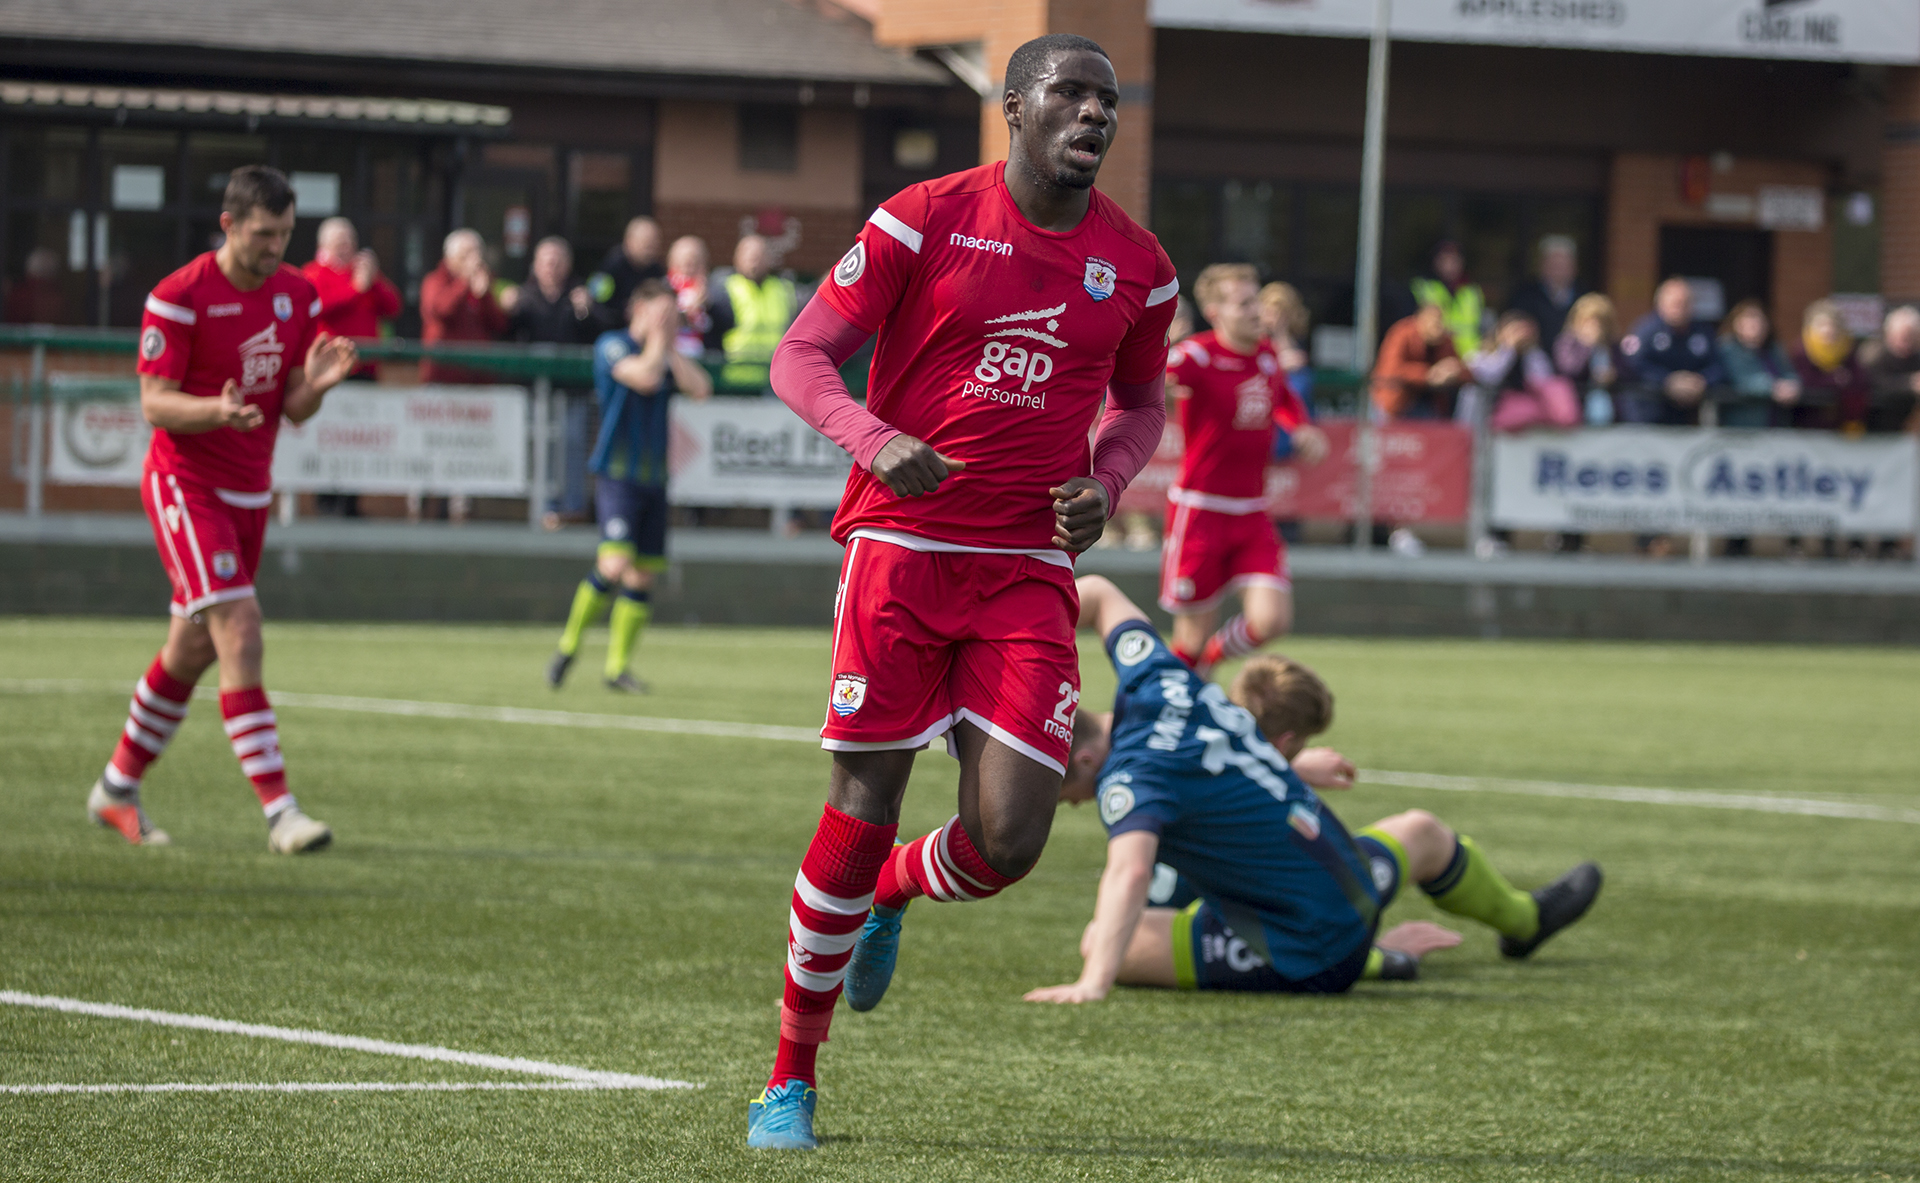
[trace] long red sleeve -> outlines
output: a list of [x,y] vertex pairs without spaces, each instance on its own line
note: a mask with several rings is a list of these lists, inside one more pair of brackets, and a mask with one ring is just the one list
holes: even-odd
[[900,432],[855,402],[838,369],[872,335],[851,324],[822,299],[811,300],[795,320],[776,349],[771,365],[770,380],[776,395],[800,417],[847,452],[860,467],[867,470],[885,443]]
[[1108,494],[1109,514],[1117,506],[1121,494],[1153,455],[1161,439],[1165,425],[1165,376],[1164,371],[1146,383],[1137,384],[1110,384],[1106,408],[1096,434],[1093,455],[1093,477],[1103,485]]

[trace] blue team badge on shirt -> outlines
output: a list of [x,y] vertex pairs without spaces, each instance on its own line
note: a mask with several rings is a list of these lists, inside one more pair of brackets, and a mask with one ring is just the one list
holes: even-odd
[[1089,256],[1086,260],[1084,283],[1085,290],[1095,302],[1104,301],[1115,293],[1117,278],[1117,270],[1111,262],[1099,257]]
[[276,293],[272,300],[272,308],[278,319],[284,322],[289,320],[293,311],[293,305],[290,295],[285,293]]

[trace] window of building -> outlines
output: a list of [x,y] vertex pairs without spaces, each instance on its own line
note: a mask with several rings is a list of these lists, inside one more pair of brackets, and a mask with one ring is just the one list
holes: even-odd
[[742,104],[738,108],[738,163],[742,171],[794,172],[798,164],[798,107],[784,105]]

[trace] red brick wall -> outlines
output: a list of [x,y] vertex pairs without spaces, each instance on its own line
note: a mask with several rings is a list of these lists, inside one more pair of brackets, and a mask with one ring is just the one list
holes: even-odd
[[[1680,189],[1681,156],[1668,154],[1620,153],[1613,158],[1607,206],[1607,252],[1604,287],[1617,305],[1624,326],[1650,310],[1654,289],[1664,277],[1658,274],[1659,229],[1664,225],[1752,225],[1711,218],[1704,207],[1686,203]],[[1772,317],[1781,325],[1796,325],[1807,304],[1831,292],[1832,248],[1830,229],[1774,232]],[[1828,186],[1825,167],[1807,162],[1736,158],[1730,170],[1711,174],[1713,192],[1751,195],[1763,184]]]
[[1882,150],[1881,231],[1882,291],[1891,299],[1920,299],[1920,68],[1905,67],[1889,70],[1886,136]]
[[[741,219],[757,219],[763,211],[757,206],[710,203],[662,203],[653,211],[669,241],[683,235],[696,235],[706,240],[715,266],[729,265],[735,244],[741,236]],[[864,216],[862,211],[814,209],[796,207],[783,209],[782,215],[800,220],[800,244],[786,255],[780,264],[805,274],[818,275],[828,271],[853,242]]]

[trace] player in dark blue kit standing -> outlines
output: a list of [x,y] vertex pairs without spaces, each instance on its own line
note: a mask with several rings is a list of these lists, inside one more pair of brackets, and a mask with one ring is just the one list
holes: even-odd
[[[1078,982],[1030,992],[1031,1001],[1098,1001],[1115,984],[1296,993],[1340,993],[1364,977],[1413,978],[1420,954],[1455,943],[1448,930],[1415,921],[1375,940],[1379,916],[1409,877],[1443,910],[1484,922],[1501,934],[1501,952],[1519,959],[1585,913],[1599,893],[1601,870],[1588,862],[1530,894],[1509,886],[1474,844],[1422,810],[1397,814],[1351,835],[1302,777],[1335,787],[1351,784],[1353,767],[1330,749],[1303,751],[1307,738],[1330,723],[1332,698],[1312,672],[1277,659],[1264,659],[1289,682],[1252,695],[1259,717],[1192,672],[1163,644],[1142,612],[1105,578],[1080,578],[1081,623],[1100,630],[1121,682],[1112,716],[1080,711],[1062,801],[1097,800],[1111,840],[1094,917],[1081,944],[1085,966]],[[1199,897],[1184,909],[1146,908],[1157,861],[1172,867]],[[1279,731],[1270,744],[1261,723]]]
[[546,672],[549,684],[558,690],[578,650],[585,630],[613,602],[604,684],[616,692],[643,693],[647,688],[627,669],[633,648],[650,615],[649,596],[655,573],[664,566],[668,507],[668,399],[676,391],[698,400],[710,397],[713,382],[704,369],[674,348],[680,320],[675,294],[662,281],[649,279],[637,284],[628,300],[629,326],[602,334],[595,344],[594,378],[602,425],[588,465],[595,474],[595,502],[602,538],[594,567],[577,588],[563,636]]

